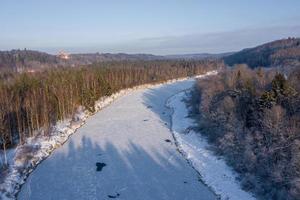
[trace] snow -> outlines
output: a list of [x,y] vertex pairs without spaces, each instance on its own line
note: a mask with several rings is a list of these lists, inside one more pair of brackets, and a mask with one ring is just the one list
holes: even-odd
[[[190,79],[181,81],[134,90],[115,100],[111,104],[87,119],[85,125],[78,129],[63,146],[57,149],[32,172],[18,195],[18,199],[44,200],[51,199],[106,199],[115,197],[121,199],[127,199],[131,200],[138,199],[148,200],[153,199],[170,199],[174,200],[191,199],[215,199],[216,197],[211,190],[202,183],[198,174],[178,151],[170,129],[170,110],[164,106],[168,98],[179,91],[192,87],[194,80]],[[100,172],[99,166],[103,166]]]
[[[74,118],[76,120],[67,119],[58,123],[54,128],[49,137],[40,136],[33,138],[28,138],[25,144],[17,146],[15,149],[11,149],[7,151],[9,165],[8,174],[4,177],[4,181],[0,185],[0,199],[15,199],[16,194],[18,193],[22,184],[24,184],[26,179],[29,175],[35,168],[38,165],[49,156],[54,150],[63,145],[74,132],[85,123],[88,118],[94,114],[86,111],[81,108],[78,108],[78,112]],[[96,103],[96,112],[104,108],[109,105],[117,99],[124,95],[132,93],[134,91],[144,89],[151,87],[159,87],[165,84],[171,84],[175,82],[181,82],[186,80],[189,78],[182,78],[168,81],[167,83],[163,83],[154,85],[148,84],[143,85],[132,88],[122,90],[110,96],[104,97],[100,99]],[[213,71],[212,73],[217,73]]]
[[240,200],[242,199],[245,200],[255,199],[251,194],[246,192],[241,189],[240,184],[236,179],[237,175],[231,168],[227,166],[225,162],[222,158],[215,156],[211,150],[209,150],[209,145],[204,137],[188,128],[195,125],[193,120],[187,117],[189,112],[185,102],[183,101],[187,96],[187,91],[183,91],[175,95],[168,100],[167,105],[173,110],[172,119],[172,130],[178,146],[180,150],[193,166],[201,175],[203,181],[210,187],[211,187],[216,194],[220,195],[221,199]]

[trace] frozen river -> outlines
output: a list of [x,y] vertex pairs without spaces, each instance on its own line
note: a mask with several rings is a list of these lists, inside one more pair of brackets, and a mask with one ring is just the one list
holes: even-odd
[[86,124],[77,130],[63,146],[57,149],[30,174],[18,195],[18,199],[25,200],[41,200],[68,199],[73,200],[114,199],[143,200],[162,199],[179,200],[188,199],[192,200],[199,199],[207,200],[216,198],[213,192],[201,182],[199,175],[178,151],[170,129],[170,120],[171,110],[165,106],[166,102],[171,96],[191,87],[194,83],[194,78],[188,80],[166,84],[148,89],[137,90],[118,99],[110,105],[87,119]]

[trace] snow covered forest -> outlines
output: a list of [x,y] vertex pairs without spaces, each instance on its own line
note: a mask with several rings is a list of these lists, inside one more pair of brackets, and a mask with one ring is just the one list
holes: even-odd
[[299,199],[300,195],[300,140],[299,136],[300,124],[300,73],[299,66],[288,73],[284,74],[278,73],[278,68],[264,69],[260,68],[252,69],[248,68],[247,65],[236,65],[235,67],[227,69],[217,75],[207,79],[199,79],[193,95],[193,104],[197,106],[194,109],[198,115],[198,126],[202,134],[206,136],[215,147],[217,154],[225,156],[228,164],[241,174],[241,182],[244,189],[252,191],[260,198],[267,199]]

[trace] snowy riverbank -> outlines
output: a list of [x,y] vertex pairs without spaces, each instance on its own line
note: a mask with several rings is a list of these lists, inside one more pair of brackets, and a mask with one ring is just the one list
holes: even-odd
[[249,200],[255,199],[251,194],[246,192],[241,189],[240,184],[236,179],[237,175],[231,168],[226,165],[225,161],[218,157],[214,155],[212,151],[208,149],[209,145],[204,137],[188,128],[194,125],[193,119],[187,117],[189,113],[188,109],[185,102],[183,101],[187,96],[187,91],[183,91],[175,95],[168,100],[167,105],[169,107],[173,110],[172,119],[172,131],[176,140],[179,149],[183,154],[186,158],[199,173],[201,176],[204,183],[208,185],[215,193],[225,200]]

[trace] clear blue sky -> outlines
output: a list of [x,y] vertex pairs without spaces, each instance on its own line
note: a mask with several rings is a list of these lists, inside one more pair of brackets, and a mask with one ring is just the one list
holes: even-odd
[[187,53],[198,53],[205,52],[214,53],[238,50],[265,42],[290,36],[300,37],[300,0],[186,0],[67,0],[0,0],[0,50],[7,50],[17,48],[24,48],[40,50],[54,53],[61,49],[72,52],[114,52],[166,54]]

